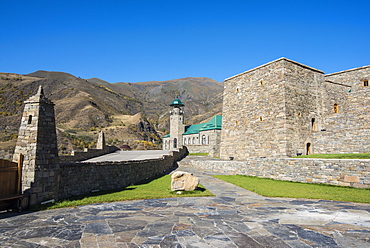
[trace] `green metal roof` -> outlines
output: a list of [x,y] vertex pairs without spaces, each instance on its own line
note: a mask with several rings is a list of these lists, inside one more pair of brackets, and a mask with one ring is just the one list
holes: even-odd
[[202,127],[200,130],[200,131],[213,130],[217,129],[220,130],[222,129],[222,116],[218,115],[215,115],[213,118],[204,125]]
[[200,132],[200,131],[215,130],[217,129],[220,130],[222,129],[222,116],[218,115],[216,115],[209,121],[205,123],[203,123],[192,125],[187,128],[185,133],[183,133],[183,135],[194,134],[196,134]]
[[199,131],[205,123],[199,123],[201,124],[197,124],[189,126],[188,126],[185,133],[183,133],[183,135],[194,134],[199,133]]
[[170,137],[170,134],[168,134],[164,136],[161,138],[165,138]]
[[173,100],[173,102],[169,105],[172,106],[184,106],[184,104],[180,101],[182,100],[177,99]]

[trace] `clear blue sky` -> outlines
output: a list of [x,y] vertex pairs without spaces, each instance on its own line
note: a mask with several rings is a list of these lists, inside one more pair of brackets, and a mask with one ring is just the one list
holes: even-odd
[[29,0],[0,0],[0,72],[27,74],[38,70],[61,71],[85,78],[97,77],[112,83],[120,82],[160,81],[186,77],[208,77],[219,81],[281,57],[285,57],[329,73],[370,64],[370,0],[335,1],[325,0],[258,1],[236,0],[147,0],[103,0],[99,1],[69,0],[49,1]]

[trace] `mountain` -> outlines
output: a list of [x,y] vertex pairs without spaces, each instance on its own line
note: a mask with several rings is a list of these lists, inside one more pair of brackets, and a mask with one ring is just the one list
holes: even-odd
[[208,78],[199,77],[195,78],[190,77],[186,78],[164,81],[158,81],[131,83],[117,83],[108,85],[107,82],[97,79],[88,79],[88,81],[97,85],[102,85],[111,89],[118,93],[128,95],[140,101],[143,105],[143,111],[148,118],[154,123],[157,123],[157,128],[162,129],[169,129],[169,114],[169,105],[177,96],[185,105],[185,119],[188,124],[194,124],[202,120],[213,117],[213,115],[221,113],[222,103],[223,84]]
[[175,97],[179,97],[185,105],[185,116],[186,124],[192,124],[208,120],[214,115],[221,113],[222,94],[223,84],[208,78],[186,78],[164,81],[157,81],[133,83],[110,83],[98,78],[84,79],[62,72],[37,71],[26,75],[22,75],[10,73],[0,73],[0,150],[5,147],[10,150],[15,144],[15,139],[20,122],[24,101],[36,93],[38,87],[42,84],[46,96],[54,101],[58,134],[58,141],[61,150],[67,151],[93,145],[98,130],[103,129],[109,142],[116,145],[129,144],[135,148],[141,148],[142,145],[156,147],[161,143],[160,137],[169,131],[169,105]]

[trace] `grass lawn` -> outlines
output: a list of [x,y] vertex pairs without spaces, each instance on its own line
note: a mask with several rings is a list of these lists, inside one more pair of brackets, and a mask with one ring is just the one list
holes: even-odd
[[297,156],[293,158],[313,158],[332,159],[370,159],[370,153],[349,153],[347,154],[316,154]]
[[210,154],[208,153],[190,153],[187,155],[201,156],[207,156]]
[[272,197],[306,198],[311,199],[320,199],[340,201],[353,202],[370,203],[370,189],[362,189],[329,185],[325,184],[316,184],[282,181],[270,179],[239,175],[218,175],[213,177],[226,181],[256,193],[263,196]]
[[69,207],[73,207],[83,205],[106,202],[123,201],[129,200],[148,199],[166,198],[179,197],[193,197],[214,196],[211,192],[206,189],[200,184],[197,189],[193,191],[185,191],[181,194],[177,194],[171,191],[171,175],[165,175],[165,176],[155,179],[151,181],[142,183],[137,185],[129,186],[123,189],[111,191],[99,192],[68,198],[70,199],[65,199],[50,205],[44,206],[35,206],[35,209],[41,210],[58,208]]

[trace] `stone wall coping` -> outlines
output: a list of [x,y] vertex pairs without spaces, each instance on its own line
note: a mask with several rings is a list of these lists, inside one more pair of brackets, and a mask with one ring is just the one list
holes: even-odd
[[246,71],[233,76],[225,79],[224,81],[226,81],[242,75],[248,73],[252,71],[257,70],[264,67],[269,65],[280,61],[283,60],[290,62],[303,67],[307,69],[308,69],[324,74],[326,74],[322,71],[314,68],[300,63],[286,58],[284,57],[282,57],[275,60],[262,65]]
[[336,84],[342,86],[348,87],[351,88],[352,86],[341,83],[334,82],[329,80],[325,80],[326,83]]
[[103,166],[116,165],[131,164],[135,163],[139,164],[149,162],[161,161],[166,159],[167,158],[171,158],[171,156],[166,156],[166,158],[164,157],[152,159],[140,160],[135,160],[117,161],[111,161],[93,162],[65,162],[59,164],[62,166]]
[[325,75],[325,77],[328,76],[330,76],[338,74],[345,73],[349,72],[363,69],[370,68],[370,65],[366,65],[368,66],[364,66],[350,69],[341,71],[328,74]]
[[[327,159],[309,158],[249,158],[245,160],[219,160],[213,159],[215,160],[207,159],[202,159],[202,161],[213,162],[219,162],[226,163],[224,162],[241,163],[246,162],[249,160],[293,160],[303,160],[322,161],[343,161],[347,162],[351,161],[360,162],[370,162],[370,159]],[[192,160],[199,160],[197,159],[189,159]]]

